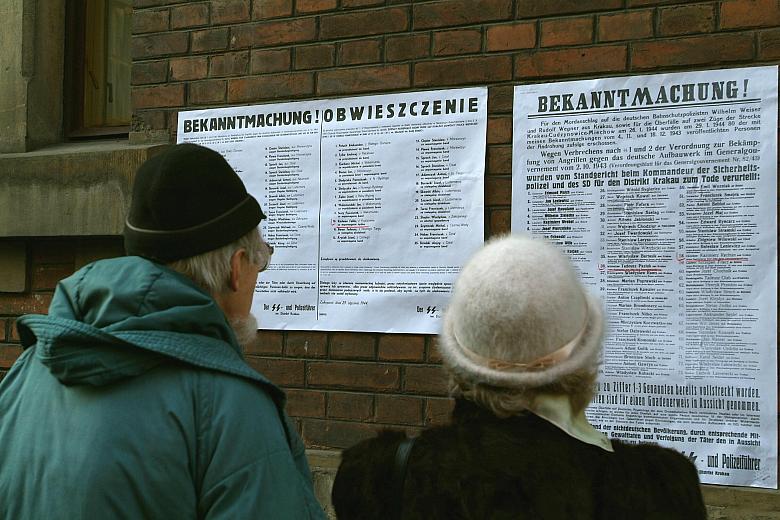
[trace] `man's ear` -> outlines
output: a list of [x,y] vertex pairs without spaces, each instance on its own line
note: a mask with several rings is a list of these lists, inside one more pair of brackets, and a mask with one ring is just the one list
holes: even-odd
[[233,253],[230,260],[230,267],[231,265],[229,284],[230,289],[235,292],[239,289],[241,275],[241,271],[243,267],[242,262],[244,261],[246,254],[246,249],[240,248]]

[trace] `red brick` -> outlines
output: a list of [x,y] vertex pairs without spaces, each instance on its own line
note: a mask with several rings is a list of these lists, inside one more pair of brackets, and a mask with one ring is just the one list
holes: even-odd
[[[75,260],[77,265],[84,265],[92,261],[103,259],[115,258],[125,255],[123,239],[120,237],[92,237],[88,238],[83,238],[76,240]],[[86,263],[83,259],[87,259]]]
[[775,59],[780,58],[780,29],[775,29],[771,30],[763,31],[759,34],[759,57],[762,59]]
[[156,110],[146,111],[135,110],[132,117],[132,128],[135,133],[135,131],[142,132],[152,130],[159,130],[167,128],[167,119],[166,112],[161,110],[160,111]]
[[162,83],[167,80],[168,64],[166,60],[146,62],[134,62],[132,65],[131,80],[131,84],[136,85],[158,83]]
[[253,368],[262,374],[272,382],[277,385],[287,387],[300,387],[304,386],[305,374],[305,366],[303,360],[282,359],[247,356],[245,361]]
[[504,144],[512,142],[512,118],[507,116],[501,116],[499,117],[489,117],[487,125],[487,144]]
[[489,206],[496,205],[507,205],[511,204],[511,177],[495,177],[491,176],[486,178],[485,183],[485,204]]
[[159,32],[167,30],[169,25],[170,13],[168,9],[145,11],[136,10],[132,17],[133,28],[132,30],[133,34],[138,34],[152,32]]
[[403,61],[421,58],[429,56],[431,38],[429,34],[414,34],[412,35],[406,35],[390,37],[386,41],[386,59],[389,61]]
[[385,34],[407,30],[409,26],[408,8],[389,8],[377,11],[354,12],[342,14],[323,15],[320,20],[320,39],[332,39]]
[[434,426],[449,424],[454,404],[454,400],[450,399],[427,398],[426,400],[425,413],[425,426]]
[[425,339],[423,336],[402,334],[384,334],[379,337],[379,344],[378,357],[381,360],[396,361],[423,361],[425,350]]
[[181,54],[187,52],[189,42],[187,33],[163,33],[141,36],[134,36],[132,39],[132,56],[134,60],[177,54]]
[[318,73],[318,79],[317,94],[322,95],[343,94],[369,92],[384,91],[411,87],[409,65],[398,65],[389,65],[353,68],[337,70],[323,71]]
[[229,80],[228,87],[228,102],[232,103],[239,102],[251,102],[269,99],[287,98],[312,94],[314,87],[313,77],[311,73],[290,73]]
[[486,37],[486,47],[488,51],[501,51],[530,48],[534,47],[536,43],[536,22],[522,22],[517,23],[497,25],[488,27]]
[[345,8],[365,7],[381,5],[385,4],[384,0],[342,0],[342,7]]
[[0,314],[12,315],[31,314],[46,314],[52,297],[51,293],[25,293],[21,294],[9,293],[0,293]]
[[504,175],[512,173],[512,150],[511,146],[490,146],[487,150],[487,175]]
[[727,29],[751,27],[771,27],[780,25],[780,2],[777,0],[733,0],[721,2],[720,10],[720,28]]
[[143,9],[143,8],[158,7],[162,5],[168,5],[173,4],[180,3],[187,0],[132,0],[132,4],[136,11]]
[[288,16],[292,15],[293,7],[293,0],[264,0],[253,2],[252,17],[254,19],[264,19]]
[[288,357],[307,358],[314,358],[325,357],[327,354],[327,335],[325,332],[305,331],[291,331],[287,333],[284,351],[284,355]]
[[488,110],[490,114],[506,112],[511,112],[513,108],[513,85],[503,85],[501,86],[490,86],[488,92]]
[[379,431],[380,427],[376,425],[349,422],[329,421],[325,421],[314,419],[304,419],[303,424],[302,437],[307,447],[314,448],[333,448],[344,449],[352,446],[362,440],[373,437]]
[[399,395],[383,396],[381,395],[376,397],[376,422],[391,424],[401,424],[418,425],[422,424],[422,413],[423,399],[413,397],[397,396]]
[[204,26],[208,24],[208,15],[209,11],[207,2],[195,3],[187,5],[179,6],[171,8],[171,28],[176,29],[187,28],[199,26]]
[[290,20],[261,22],[232,27],[231,48],[258,47],[263,47],[316,40],[316,21],[313,17]]
[[623,8],[623,0],[517,0],[517,18],[541,17],[551,15],[561,15],[577,13],[588,13],[598,11],[617,9]]
[[309,386],[314,386],[334,388],[345,388],[359,390],[374,390],[378,391],[399,389],[400,380],[399,367],[393,365],[368,363],[344,362],[325,362],[313,361],[308,363],[307,380]]
[[402,429],[405,434],[407,438],[411,438],[420,436],[425,429],[425,428],[417,426],[407,426]]
[[245,353],[252,355],[281,355],[283,348],[283,333],[280,331],[275,331],[259,330],[256,339],[249,345],[245,346]]
[[31,287],[33,291],[48,290],[53,290],[59,281],[73,274],[75,267],[71,264],[59,264],[61,265],[35,266],[32,270],[32,274]]
[[691,0],[627,0],[627,7],[639,7],[646,6],[667,5],[685,3],[690,3]]
[[211,25],[240,23],[250,20],[249,2],[245,0],[212,0],[211,5]]
[[553,76],[569,76],[580,74],[626,71],[626,63],[627,49],[625,45],[615,45],[613,46],[598,46],[583,48],[561,49],[527,52],[517,56],[515,62],[515,78],[520,79],[538,78]]
[[433,38],[433,54],[438,56],[449,55],[459,55],[479,52],[481,50],[482,38],[482,32],[478,29],[456,29],[458,30],[442,31],[434,33]]
[[751,59],[754,54],[754,39],[752,34],[724,34],[720,35],[701,36],[672,40],[661,40],[649,42],[638,42],[633,45],[631,60],[633,68],[640,69],[686,65],[713,64]]
[[250,69],[252,74],[263,74],[275,72],[282,72],[290,70],[291,66],[291,53],[290,49],[271,50],[253,50],[251,53],[251,62]]
[[328,394],[327,416],[332,418],[353,420],[360,421],[367,421],[373,419],[374,398],[372,395],[353,393],[332,392]]
[[297,13],[303,14],[326,11],[336,9],[337,5],[337,0],[296,0],[296,9]]
[[75,269],[78,269],[88,264],[98,260],[121,257],[125,255],[123,240],[118,237],[113,237],[109,238],[89,238],[81,239],[76,242],[76,246],[74,262]]
[[314,417],[325,418],[325,395],[323,392],[291,389],[286,391],[287,399],[286,410],[288,415],[298,417]]
[[695,5],[667,8],[659,10],[659,35],[664,36],[670,36],[687,34],[712,32],[715,27],[715,12],[714,5],[708,4]]
[[405,370],[403,391],[414,393],[430,395],[447,395],[447,381],[444,370],[438,366],[407,366],[403,368]]
[[295,69],[306,69],[330,67],[335,63],[335,44],[319,44],[321,45],[303,46],[297,47],[295,53]]
[[19,321],[15,319],[10,322],[8,335],[9,339],[13,342],[19,342],[21,341],[19,333],[17,326],[17,321]]
[[337,359],[375,359],[376,343],[375,335],[366,333],[351,333],[347,332],[339,333],[332,333],[330,340],[330,357]]
[[300,418],[291,418],[291,422],[293,423],[295,430],[298,434],[300,436],[302,436],[302,419]]
[[415,30],[483,23],[493,21],[512,19],[512,0],[448,0],[443,1],[414,5],[413,20]]
[[206,57],[197,57],[193,58],[174,58],[170,60],[170,80],[177,81],[199,79],[204,79],[207,75],[208,65]]
[[225,80],[209,80],[190,83],[188,86],[188,101],[190,104],[199,105],[219,103],[225,101],[227,84]]
[[429,337],[427,342],[426,349],[427,354],[426,361],[429,363],[433,363],[440,364],[442,360],[441,354],[438,345],[438,337],[436,336]]
[[228,42],[229,32],[228,28],[222,28],[218,29],[210,29],[192,32],[191,52],[209,52],[220,51],[228,48]]
[[339,63],[343,65],[365,64],[370,63],[377,63],[381,61],[381,50],[382,52],[381,40],[377,39],[371,39],[369,40],[363,40],[346,42],[340,45],[339,52]]
[[542,47],[584,44],[592,42],[593,38],[593,26],[594,20],[592,16],[584,17],[568,18],[545,20],[541,22],[541,41],[540,43]]
[[510,80],[512,75],[512,62],[510,56],[486,56],[478,57],[422,62],[415,65],[414,86],[433,86],[479,84]]
[[173,107],[184,105],[184,84],[175,84],[173,85],[164,85],[148,87],[133,87],[131,93],[133,109]]
[[211,57],[209,61],[209,76],[216,77],[243,75],[247,73],[249,62],[249,51],[241,51],[239,52],[225,53]]
[[511,213],[509,209],[491,209],[489,212],[489,230],[490,236],[495,236],[508,233],[511,231]]
[[133,6],[136,11],[142,8],[150,7],[154,7],[173,4],[182,3],[186,2],[191,0],[133,0]]
[[68,263],[73,264],[75,261],[75,244],[74,240],[46,239],[32,241],[31,254],[31,260],[33,265],[44,264],[61,264]]
[[630,40],[635,39],[648,38],[653,36],[653,12],[650,10],[605,15],[599,16],[599,41],[605,41]]
[[19,356],[22,354],[23,350],[20,345],[16,345],[0,344],[0,368],[10,368]]

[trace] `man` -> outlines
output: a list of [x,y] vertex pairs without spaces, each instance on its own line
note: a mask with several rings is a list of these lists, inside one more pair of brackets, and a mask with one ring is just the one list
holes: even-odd
[[25,350],[0,385],[0,518],[138,518],[253,518],[286,519],[325,518],[313,492],[302,442],[284,414],[284,393],[243,361],[239,338],[255,337],[257,326],[249,312],[258,275],[268,264],[273,249],[261,239],[258,226],[265,215],[231,167],[218,153],[200,146],[186,144],[174,146],[142,165],[135,179],[132,203],[124,232],[127,257],[101,261],[88,265],[59,283],[47,316],[27,315],[16,322]]

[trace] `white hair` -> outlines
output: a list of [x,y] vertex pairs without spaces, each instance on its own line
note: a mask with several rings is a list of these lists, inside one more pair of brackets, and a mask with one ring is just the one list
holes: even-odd
[[271,248],[265,245],[261,237],[259,228],[255,228],[237,240],[220,248],[169,263],[168,267],[188,277],[212,295],[222,294],[229,290],[231,270],[231,259],[234,253],[240,249],[244,249],[249,259],[262,267],[267,265],[270,260]]

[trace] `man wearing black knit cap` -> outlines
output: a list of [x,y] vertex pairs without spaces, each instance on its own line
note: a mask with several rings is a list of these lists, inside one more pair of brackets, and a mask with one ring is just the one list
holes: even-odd
[[0,518],[263,518],[286,519],[325,518],[313,492],[303,444],[284,413],[284,393],[243,361],[241,344],[255,337],[257,326],[249,311],[258,274],[268,266],[273,248],[262,240],[258,226],[265,215],[231,167],[218,153],[194,144],[175,145],[142,165],[137,174],[125,230],[126,257],[94,262],[59,283],[47,315],[27,315],[16,321],[24,351],[0,385]]

